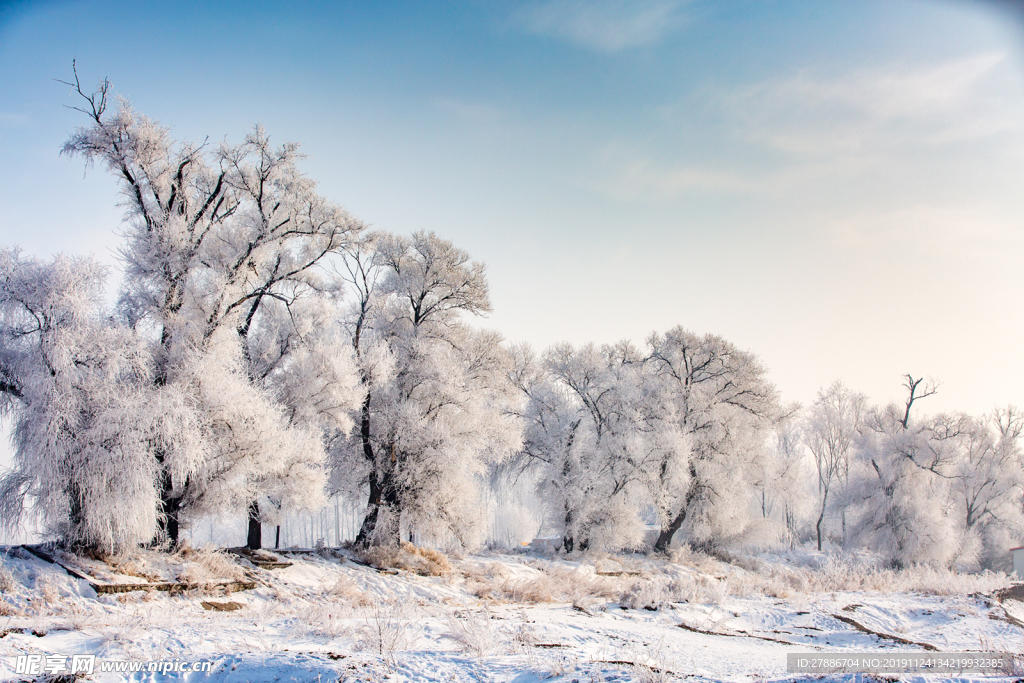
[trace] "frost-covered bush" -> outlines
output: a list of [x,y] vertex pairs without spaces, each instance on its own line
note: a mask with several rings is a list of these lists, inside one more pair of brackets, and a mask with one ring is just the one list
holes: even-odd
[[406,649],[414,639],[416,628],[411,622],[412,618],[411,608],[404,602],[397,600],[375,600],[364,620],[364,625],[357,630],[356,648],[378,655],[389,668],[394,668],[396,652]]
[[307,624],[308,630],[311,635],[333,639],[349,635],[353,631],[349,622],[351,611],[349,605],[343,602],[327,601],[311,605],[300,613],[300,618]]
[[719,605],[731,592],[731,580],[721,580],[705,574],[657,574],[644,577],[632,582],[618,597],[618,604],[625,609],[646,609],[655,610],[673,603],[687,603]]

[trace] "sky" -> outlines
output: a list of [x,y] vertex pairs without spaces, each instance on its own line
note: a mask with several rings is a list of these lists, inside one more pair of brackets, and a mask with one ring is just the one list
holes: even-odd
[[86,87],[105,77],[136,109],[168,126],[177,139],[238,141],[257,122],[276,140],[302,143],[304,169],[327,196],[373,227],[399,233],[433,230],[487,265],[494,311],[482,324],[541,349],[555,342],[643,342],[648,334],[678,326],[719,335],[760,356],[785,401],[812,402],[818,389],[838,379],[878,403],[902,399],[902,375],[931,376],[942,384],[923,410],[981,412],[1024,401],[1024,18],[1012,2],[980,1],[572,0],[295,3],[291,2],[0,2],[0,246],[19,245],[30,254],[89,253],[111,265],[111,290],[116,289],[120,217],[116,184],[104,171],[58,154],[67,135],[84,122],[66,85],[73,60]]

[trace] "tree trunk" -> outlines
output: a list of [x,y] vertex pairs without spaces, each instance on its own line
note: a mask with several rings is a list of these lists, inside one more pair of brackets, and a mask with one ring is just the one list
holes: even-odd
[[275,535],[275,550],[278,550],[280,547],[280,538],[281,526],[277,524]]
[[262,524],[260,518],[259,504],[257,500],[253,500],[248,507],[248,523],[247,546],[250,550],[258,550],[262,548]]
[[82,505],[82,498],[79,486],[75,482],[70,482],[67,491],[70,503],[69,512],[70,531],[63,541],[67,542],[69,547],[73,547],[82,543],[81,533],[84,526],[84,517]]
[[820,514],[816,524],[817,542],[817,550],[822,551],[822,526],[827,504],[828,488],[825,488],[824,492]]
[[654,550],[659,553],[667,554],[669,546],[675,533],[680,529],[685,520],[687,512],[687,507],[685,504],[675,518],[671,520],[669,524],[661,530],[655,543]]
[[[159,521],[157,541],[167,540],[171,550],[179,545],[181,498],[173,495],[173,486],[170,473],[164,468],[161,483],[161,504],[162,514]],[[163,457],[158,455],[158,461],[163,469]]]
[[785,512],[786,524],[789,535],[790,549],[795,549],[797,537],[795,516],[787,500],[785,508]]
[[562,548],[567,553],[571,553],[575,547],[575,540],[572,533],[571,528],[573,517],[572,511],[566,502],[565,511],[565,516],[564,520],[565,524],[565,529],[562,540]]
[[655,543],[654,550],[659,553],[667,554],[669,546],[675,533],[680,529],[686,518],[689,506],[697,495],[701,487],[697,478],[697,474],[692,462],[690,466],[691,478],[691,482],[684,502],[678,514],[670,522],[667,526],[662,529]]
[[[370,493],[367,506],[367,512],[355,541],[356,547],[367,547],[371,545],[392,545],[396,547],[400,545],[400,519],[382,519],[382,515],[386,517],[392,514],[400,515],[400,500],[397,492],[392,482],[391,472],[385,473],[380,479],[373,471],[370,476]],[[380,528],[380,524],[387,524],[391,527],[387,529]]]
[[370,544],[370,540],[373,536],[376,528],[379,514],[379,509],[382,503],[382,494],[383,490],[378,481],[376,472],[371,472],[369,478],[369,484],[370,490],[366,514],[355,540],[355,545],[359,547],[366,547]]

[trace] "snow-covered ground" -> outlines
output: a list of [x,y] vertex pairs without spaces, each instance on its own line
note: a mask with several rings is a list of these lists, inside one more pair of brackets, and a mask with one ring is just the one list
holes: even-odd
[[[179,593],[144,591],[97,595],[88,582],[19,548],[8,550],[0,577],[0,679],[35,680],[15,672],[18,655],[96,655],[96,671],[84,680],[297,681],[577,681],[653,681],[687,679],[758,681],[807,678],[786,673],[786,653],[800,652],[989,651],[1024,651],[1024,604],[988,597],[1009,582],[1001,575],[962,578],[934,572],[898,574],[867,572],[833,561],[813,570],[799,565],[822,557],[761,557],[732,565],[693,554],[671,562],[640,557],[588,556],[572,560],[524,554],[480,554],[446,562],[443,557],[411,557],[420,573],[403,570],[386,573],[356,562],[351,553],[281,555],[290,567],[260,570],[245,560],[204,552],[173,556],[147,552],[129,562],[113,563],[63,556],[63,562],[103,583],[187,580],[191,582],[254,579],[255,589],[227,594],[208,588]],[[208,673],[99,673],[100,662],[211,662]]]

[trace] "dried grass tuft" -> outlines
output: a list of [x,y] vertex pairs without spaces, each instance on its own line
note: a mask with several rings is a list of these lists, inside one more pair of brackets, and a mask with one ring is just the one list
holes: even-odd
[[311,606],[301,614],[301,618],[306,622],[311,635],[332,639],[350,635],[352,631],[346,622],[350,612],[347,606],[339,602],[330,601],[325,603]]
[[366,607],[372,605],[372,598],[355,581],[350,578],[342,575],[325,593],[331,599],[338,600],[344,604],[351,607]]
[[705,574],[670,575],[664,574],[644,577],[635,581],[620,594],[618,604],[625,609],[640,609],[657,610],[675,603],[711,604],[718,605],[730,594],[729,580],[721,580]]
[[145,570],[144,566],[139,562],[133,559],[129,559],[121,561],[114,561],[110,562],[111,568],[117,573],[122,575],[138,577],[151,582],[157,582],[161,581],[161,577],[157,574]]
[[408,571],[424,576],[443,576],[451,573],[452,567],[447,557],[439,551],[431,548],[419,547],[407,542],[403,542],[400,547],[386,546],[373,546],[357,551],[357,557],[363,562],[379,569],[400,569]]
[[467,589],[478,598],[496,601],[533,604],[550,602],[587,603],[595,599],[616,597],[621,590],[620,581],[612,577],[599,576],[591,568],[583,566],[574,568],[554,564],[538,565],[539,574],[527,578],[513,578],[508,576],[507,572],[488,565],[483,572],[465,573]]
[[863,561],[855,561],[839,555],[829,555],[820,567],[796,567],[770,562],[758,562],[753,571],[735,573],[730,578],[730,593],[738,595],[766,595],[785,599],[796,593],[825,593],[855,591],[902,593],[920,593],[926,595],[948,596],[987,593],[1009,586],[1012,581],[1003,573],[984,572],[976,574],[958,572],[952,569],[920,565],[897,570],[878,567]]
[[495,625],[494,618],[488,606],[484,605],[482,609],[476,610],[467,607],[463,609],[446,613],[446,617],[449,631],[447,637],[454,641],[463,651],[475,655],[478,659],[488,654],[504,641],[504,633]]
[[3,558],[0,558],[0,593],[6,593],[13,592],[18,585],[18,582],[11,571],[5,565]]
[[177,581],[188,584],[202,585],[224,581],[239,581],[245,579],[245,570],[238,565],[225,553],[218,550],[212,545],[207,545],[202,550],[197,550],[187,547],[182,548],[176,555],[184,561],[177,577]]
[[50,607],[54,607],[58,605],[60,601],[59,589],[47,578],[42,576],[36,576],[35,589],[41,597],[44,604]]

